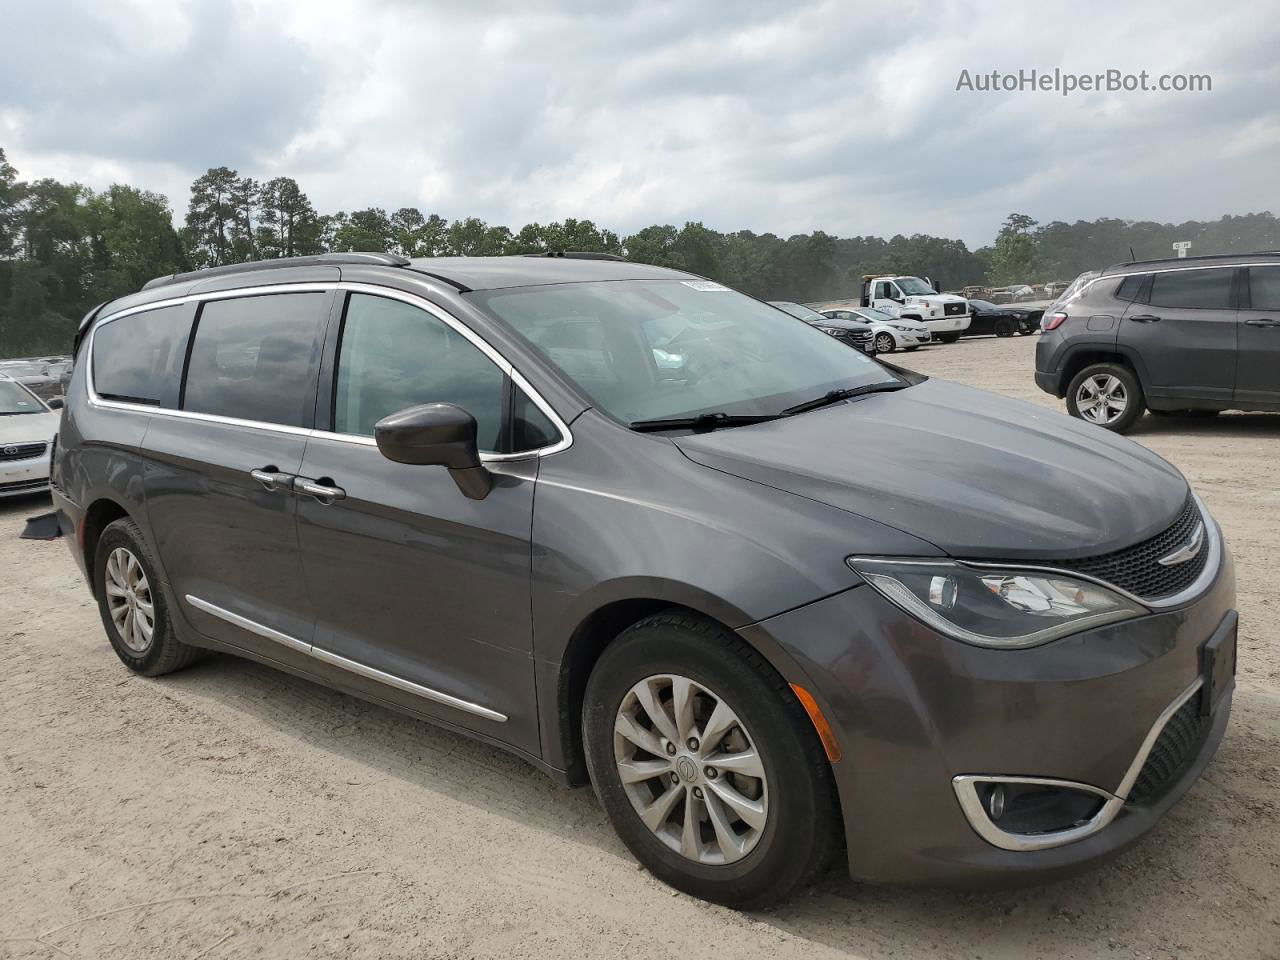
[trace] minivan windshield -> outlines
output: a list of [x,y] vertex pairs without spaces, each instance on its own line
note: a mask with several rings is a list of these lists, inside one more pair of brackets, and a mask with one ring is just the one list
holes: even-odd
[[627,424],[715,415],[725,424],[776,416],[835,391],[906,386],[905,382],[867,356],[802,321],[792,319],[768,305],[707,280],[632,280],[545,285],[474,292],[468,297],[520,334],[606,413]]
[[926,295],[935,295],[937,291],[920,279],[915,277],[900,277],[895,279],[899,287],[904,294],[917,296]]
[[30,414],[46,412],[46,408],[39,399],[17,383],[9,380],[0,380],[0,416],[9,415]]

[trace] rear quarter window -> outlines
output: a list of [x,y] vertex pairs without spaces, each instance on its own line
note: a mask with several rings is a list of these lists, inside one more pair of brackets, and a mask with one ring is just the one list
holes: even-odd
[[146,404],[176,409],[194,308],[187,303],[133,314],[103,323],[95,330],[93,338],[92,363],[94,393],[104,399]]

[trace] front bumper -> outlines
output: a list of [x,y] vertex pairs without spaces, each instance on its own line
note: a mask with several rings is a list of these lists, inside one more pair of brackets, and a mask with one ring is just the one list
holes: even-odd
[[954,780],[974,774],[1049,779],[1091,786],[1111,796],[1125,795],[1124,784],[1158,720],[1201,674],[1200,648],[1229,616],[1235,601],[1234,571],[1225,544],[1216,577],[1204,593],[1187,606],[1071,636],[1036,648],[1003,651],[968,646],[941,635],[909,617],[869,587],[858,587],[743,629],[743,637],[764,647],[779,644],[804,676],[788,679],[809,687],[835,731],[844,756],[833,767],[843,813],[852,876],[882,882],[990,884],[1041,882],[1074,872],[1118,853],[1143,835],[1188,790],[1213,757],[1228,722],[1231,694],[1222,698],[1189,762],[1153,796],[1116,806],[1103,828],[1062,845],[1030,850],[1004,849],[980,837],[962,808]]
[[49,487],[50,464],[47,452],[38,457],[27,460],[0,462],[0,498],[25,495],[47,491]]
[[922,318],[921,322],[929,329],[932,334],[962,332],[970,327],[971,319],[970,314]]

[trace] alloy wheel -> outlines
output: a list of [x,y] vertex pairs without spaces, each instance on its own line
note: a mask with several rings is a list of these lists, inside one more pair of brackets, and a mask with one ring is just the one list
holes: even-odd
[[888,333],[882,333],[876,336],[876,349],[878,353],[889,353],[893,351],[895,347],[895,341]]
[[1124,414],[1130,398],[1124,384],[1118,377],[1110,374],[1097,374],[1084,380],[1077,389],[1076,398],[1076,406],[1082,418],[1100,425],[1108,425],[1119,419]]
[[147,577],[139,561],[131,551],[119,546],[109,554],[105,570],[105,588],[110,616],[121,640],[129,650],[135,653],[144,653],[151,645],[155,623],[154,601]]
[[620,781],[638,817],[667,847],[689,859],[707,865],[729,864],[747,855],[757,845],[769,819],[769,795],[763,762],[752,738],[728,702],[710,689],[681,675],[653,675],[634,685],[624,697],[616,716],[614,730],[614,758]]

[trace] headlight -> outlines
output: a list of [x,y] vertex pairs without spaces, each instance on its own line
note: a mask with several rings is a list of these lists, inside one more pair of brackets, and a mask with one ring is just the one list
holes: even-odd
[[893,328],[899,331],[904,332],[910,332],[912,328],[905,325],[892,324]]
[[847,563],[884,597],[911,615],[952,638],[981,647],[1018,648],[1042,644],[1072,633],[1147,614],[1146,608],[1098,584],[1061,574],[1015,569],[985,569],[950,561],[885,560],[876,558],[849,557]]
[[823,326],[819,326],[816,328],[829,335],[839,337],[845,332],[842,328]]

